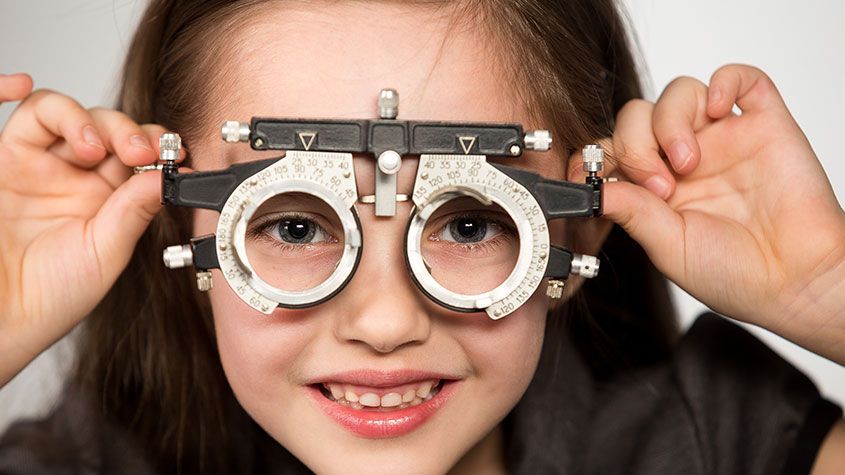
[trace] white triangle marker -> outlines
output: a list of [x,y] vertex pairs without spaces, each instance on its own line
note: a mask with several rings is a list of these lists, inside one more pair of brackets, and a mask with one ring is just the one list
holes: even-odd
[[[308,151],[312,145],[315,138],[317,134],[315,133],[304,132],[300,132],[298,135],[301,142],[305,150]],[[306,140],[307,137],[307,142]]]
[[473,146],[476,139],[475,135],[470,137],[459,137],[460,143],[465,155],[469,153]]

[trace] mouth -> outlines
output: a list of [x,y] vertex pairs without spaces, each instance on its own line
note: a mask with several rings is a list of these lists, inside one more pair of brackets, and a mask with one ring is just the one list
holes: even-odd
[[341,426],[355,435],[372,439],[379,439],[402,436],[413,431],[428,420],[454,395],[462,380],[437,379],[417,382],[391,387],[366,387],[335,383],[317,383],[304,386],[309,397],[321,411]]

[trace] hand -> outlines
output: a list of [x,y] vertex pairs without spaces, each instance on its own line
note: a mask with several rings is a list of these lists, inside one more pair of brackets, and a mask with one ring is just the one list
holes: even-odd
[[69,331],[91,311],[105,295],[127,264],[137,241],[160,207],[160,172],[132,176],[131,166],[153,163],[157,157],[158,136],[165,130],[157,125],[138,125],[123,113],[104,109],[86,110],[67,96],[44,90],[30,93],[32,82],[27,75],[0,76],[0,102],[24,99],[0,132],[0,238],[3,250],[0,256],[0,379],[0,387],[42,351]]
[[[717,312],[767,328],[832,359],[845,363],[845,215],[813,150],[786,107],[773,82],[761,71],[750,66],[730,65],[717,70],[708,86],[692,78],[680,78],[668,86],[655,105],[639,100],[627,104],[619,114],[612,149],[619,171],[634,183],[618,182],[606,186],[605,213],[641,244],[659,270],[677,284]],[[734,103],[742,110],[741,116],[731,113]],[[668,156],[671,172],[662,156]]]

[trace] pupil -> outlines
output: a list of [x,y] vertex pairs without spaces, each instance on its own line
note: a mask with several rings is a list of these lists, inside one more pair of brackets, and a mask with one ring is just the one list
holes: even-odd
[[461,218],[452,223],[452,233],[458,242],[479,242],[486,232],[486,225],[475,218]]
[[310,237],[309,235],[313,234],[313,230],[308,221],[303,219],[293,219],[291,220],[284,220],[281,224],[280,234],[283,239],[289,242],[294,242],[298,243],[307,241]]

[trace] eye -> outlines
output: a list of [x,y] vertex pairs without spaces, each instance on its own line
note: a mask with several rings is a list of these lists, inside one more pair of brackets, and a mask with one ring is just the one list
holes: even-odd
[[473,244],[492,239],[504,231],[503,226],[496,221],[480,216],[460,216],[451,220],[437,233],[432,237],[436,240],[466,244]]
[[303,216],[285,216],[272,219],[268,219],[253,229],[250,234],[255,237],[265,236],[281,244],[291,244],[295,245],[314,244],[331,241],[332,239],[329,233],[319,224],[313,219]]

